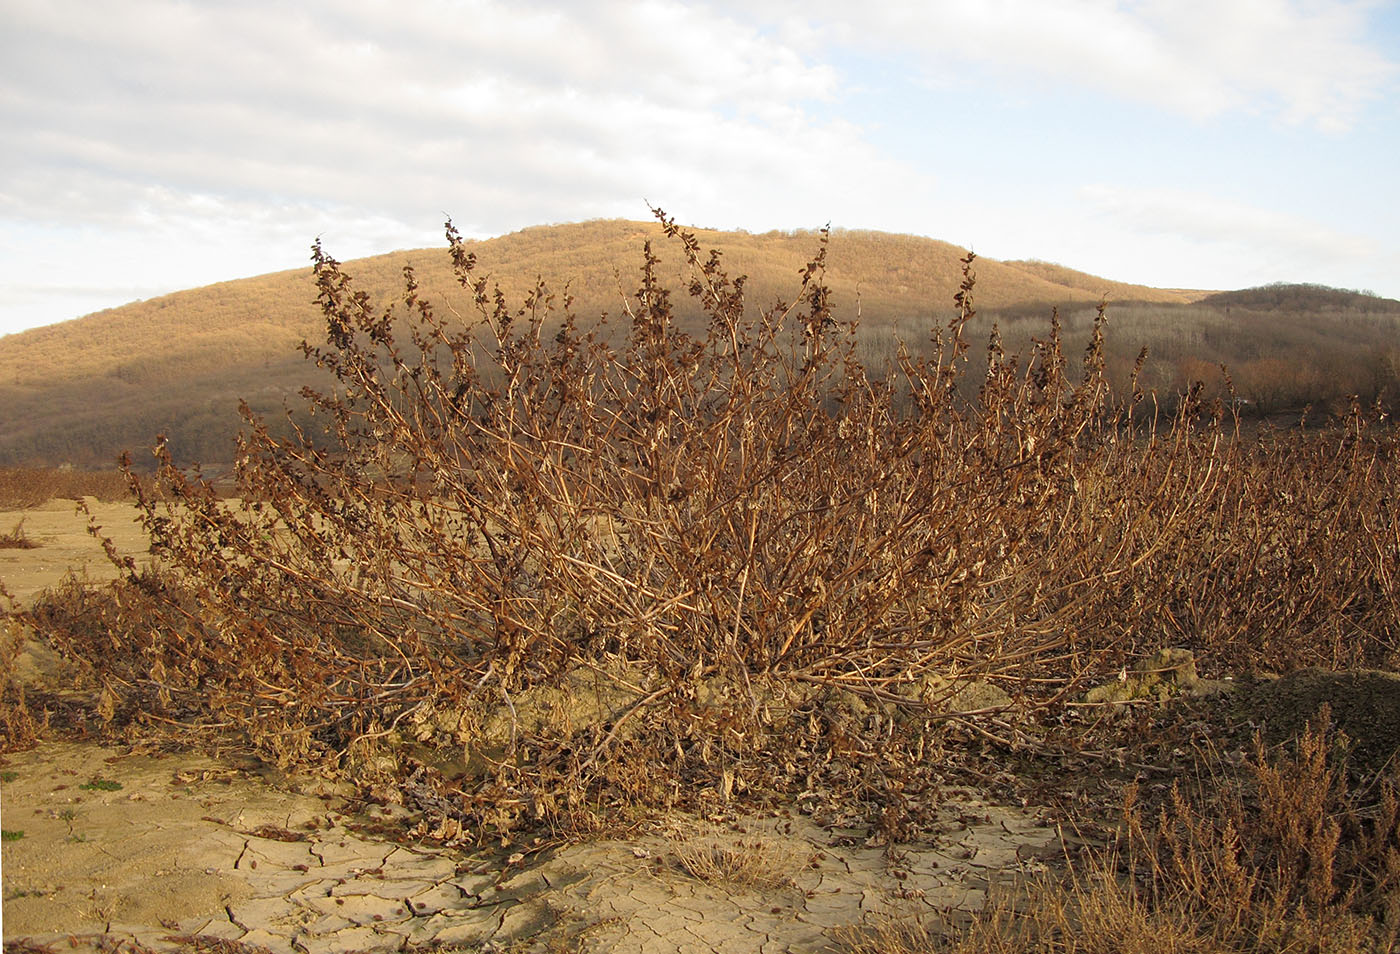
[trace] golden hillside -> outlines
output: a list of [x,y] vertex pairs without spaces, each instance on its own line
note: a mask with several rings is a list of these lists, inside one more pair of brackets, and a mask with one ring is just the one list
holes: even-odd
[[[321,334],[310,267],[185,291],[96,313],[76,320],[0,338],[0,463],[106,463],[122,448],[141,448],[163,429],[191,456],[221,460],[240,396],[261,410],[275,410],[308,380],[308,368],[296,347],[303,339],[316,342]],[[583,319],[620,311],[622,300],[638,285],[643,241],[651,238],[682,318],[697,314],[685,296],[680,247],[664,238],[657,223],[607,220],[536,227],[472,245],[483,270],[517,303],[538,277],[575,297],[574,311]],[[946,320],[960,277],[961,248],[931,239],[866,231],[836,231],[831,235],[827,277],[840,313],[854,317],[858,306],[866,329],[896,328],[903,336],[920,337],[932,323]],[[1125,285],[1044,263],[977,260],[977,301],[983,309],[1098,301],[1101,297],[1167,304],[1189,302],[1204,294]],[[762,307],[795,293],[799,272],[819,246],[816,231],[750,233],[698,230],[703,248],[720,248],[731,275],[749,275],[749,301]],[[439,249],[402,251],[346,263],[358,286],[382,301],[399,293],[403,266],[413,264],[426,298],[465,311],[466,299],[452,278],[446,246]]]

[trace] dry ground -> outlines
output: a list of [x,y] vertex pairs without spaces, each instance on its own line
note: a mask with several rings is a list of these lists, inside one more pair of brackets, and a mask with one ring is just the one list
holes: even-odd
[[[87,518],[78,512],[76,500],[56,499],[37,507],[24,510],[0,510],[0,533],[8,533],[18,526],[34,546],[30,548],[0,548],[0,581],[22,603],[27,603],[42,590],[57,585],[69,571],[96,581],[111,579],[116,575],[97,540],[87,532]],[[103,502],[88,496],[86,503],[103,532],[125,553],[144,552],[147,544],[143,533],[136,521],[136,509],[132,504],[123,502]]]
[[833,931],[874,913],[978,908],[991,884],[1038,869],[1060,851],[1058,831],[1034,810],[988,804],[969,792],[945,804],[942,828],[928,842],[892,853],[864,846],[861,830],[826,830],[790,813],[660,821],[622,840],[601,840],[519,858],[397,842],[385,835],[401,809],[360,807],[330,793],[316,795],[272,783],[252,766],[188,755],[156,757],[123,753],[89,744],[55,743],[9,757],[2,799],[5,827],[25,835],[4,845],[5,938],[51,942],[84,934],[80,949],[99,949],[99,936],[131,938],[157,949],[178,948],[179,935],[200,935],[262,945],[279,952],[397,949],[405,944],[570,943],[577,949],[620,951],[818,951],[830,944]]

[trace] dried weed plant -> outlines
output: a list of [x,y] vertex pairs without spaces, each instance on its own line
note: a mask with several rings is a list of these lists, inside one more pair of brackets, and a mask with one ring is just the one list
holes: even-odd
[[401,299],[377,306],[318,244],[312,250],[327,341],[303,350],[336,386],[302,393],[317,425],[282,439],[248,409],[229,500],[158,445],[154,485],[133,484],[159,571],[111,552],[126,577],[102,595],[49,602],[29,618],[100,687],[105,718],[151,732],[211,734],[286,765],[320,765],[400,792],[482,839],[525,825],[585,828],[614,810],[687,803],[716,792],[805,792],[870,806],[892,829],[933,776],[939,724],[990,714],[931,711],[920,690],[931,681],[981,679],[1007,689],[1020,713],[1055,704],[1134,653],[1173,644],[1200,649],[1218,665],[1353,664],[1381,660],[1395,648],[1400,524],[1395,509],[1396,435],[1358,407],[1337,429],[1242,440],[1224,408],[1188,391],[1169,420],[1134,386],[1117,395],[1106,382],[1102,307],[1079,370],[1064,356],[1058,320],[1024,359],[1007,355],[994,331],[977,372],[964,331],[973,316],[974,256],[967,256],[952,318],[917,356],[904,349],[883,369],[857,360],[855,323],[839,319],[824,281],[826,239],[799,278],[794,302],[755,308],[721,259],[657,210],[709,321],[701,337],[680,331],[650,243],[643,250],[640,284],[617,315],[586,325],[542,283],[516,307],[489,283],[449,222],[449,255],[473,312],[439,314],[406,268]]
[[1330,713],[1325,706],[1296,742],[1272,752],[1258,738],[1241,782],[1212,785],[1203,795],[1187,796],[1178,785],[1152,827],[1130,801],[1126,814],[1129,865],[1138,872],[1155,907],[1164,898],[1210,928],[1213,936],[1233,949],[1268,951],[1333,951],[1392,950],[1400,936],[1400,804],[1394,771],[1351,779],[1346,764],[1347,739],[1328,728]]
[[1347,740],[1328,729],[1325,708],[1297,741],[1270,751],[1259,740],[1239,775],[1198,779],[1190,790],[1178,784],[1154,818],[1129,796],[1121,843],[1077,861],[1066,875],[992,893],[986,907],[962,924],[927,925],[890,918],[847,932],[846,943],[853,954],[1012,954],[1199,952],[1206,954],[1285,952],[1300,954],[1378,954],[1394,950],[1400,934],[1400,807],[1394,773],[1350,778],[1346,763]]

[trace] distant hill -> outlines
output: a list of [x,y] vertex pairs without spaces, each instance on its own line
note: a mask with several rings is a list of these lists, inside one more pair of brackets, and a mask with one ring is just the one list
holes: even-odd
[[[299,342],[323,340],[310,266],[300,269],[222,283],[126,305],[63,323],[0,338],[0,466],[26,464],[104,466],[125,448],[139,457],[157,432],[169,433],[176,455],[185,460],[228,461],[240,397],[262,413],[279,414],[284,401],[297,406],[299,387],[314,380],[314,369],[300,356]],[[689,295],[679,245],[666,239],[657,223],[604,220],[532,228],[471,245],[481,268],[515,304],[541,277],[557,295],[572,295],[574,312],[585,322],[605,312],[615,315],[638,286],[643,242],[651,239],[682,322],[700,317]],[[964,250],[945,242],[905,235],[838,230],[831,235],[826,278],[841,316],[859,315],[866,335],[920,339],[950,316]],[[1123,284],[1044,262],[977,260],[976,305],[985,312],[1049,313],[1051,306],[1073,309],[1108,299],[1169,309],[1187,306],[1208,293]],[[751,233],[696,230],[703,249],[718,248],[731,275],[747,274],[750,305],[764,307],[797,294],[799,272],[819,247],[816,231]],[[445,246],[439,249],[401,251],[345,263],[345,271],[380,303],[399,297],[404,265],[414,266],[423,297],[467,315],[469,300],[453,279]]]
[[1103,299],[1116,302],[1162,302],[1183,303],[1197,300],[1207,293],[1199,291],[1182,289],[1162,289],[1111,281],[1083,272],[1052,263],[1033,260],[1015,260],[1004,262],[1006,266],[1036,277],[1058,286],[1077,290],[1095,300]]
[[1234,307],[1282,311],[1360,311],[1374,313],[1400,313],[1400,301],[1380,297],[1372,293],[1305,283],[1274,283],[1267,285],[1234,291],[1213,293],[1201,299],[1202,303],[1215,307]]

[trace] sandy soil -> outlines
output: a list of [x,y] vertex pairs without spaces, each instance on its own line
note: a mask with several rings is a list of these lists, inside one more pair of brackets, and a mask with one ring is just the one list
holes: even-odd
[[[39,507],[21,511],[0,510],[0,532],[7,533],[22,523],[23,534],[39,546],[30,549],[0,548],[0,581],[21,604],[27,604],[40,590],[57,585],[70,570],[93,580],[108,580],[116,575],[97,539],[88,533],[86,516],[78,512],[76,502],[71,500],[53,500]],[[136,519],[136,508],[128,503],[104,503],[90,497],[86,501],[98,526],[125,553],[138,554],[146,552],[148,543]]]
[[[978,907],[991,884],[1043,867],[1043,858],[1060,852],[1059,832],[1030,810],[985,804],[969,792],[945,805],[941,830],[929,843],[892,852],[863,846],[863,832],[821,829],[786,812],[708,821],[673,817],[625,841],[600,841],[518,859],[399,843],[370,833],[402,808],[355,812],[335,794],[316,796],[274,787],[252,766],[196,757],[131,755],[87,744],[50,744],[8,757],[2,786],[4,826],[24,836],[4,844],[4,938],[55,942],[77,934],[81,951],[127,937],[157,949],[177,949],[182,934],[236,940],[285,953],[393,949],[409,944],[478,946],[489,941],[547,945],[565,938],[584,951],[818,951],[831,941],[833,931],[877,913]],[[739,883],[690,873],[685,862],[697,850],[738,853],[759,862]]]

